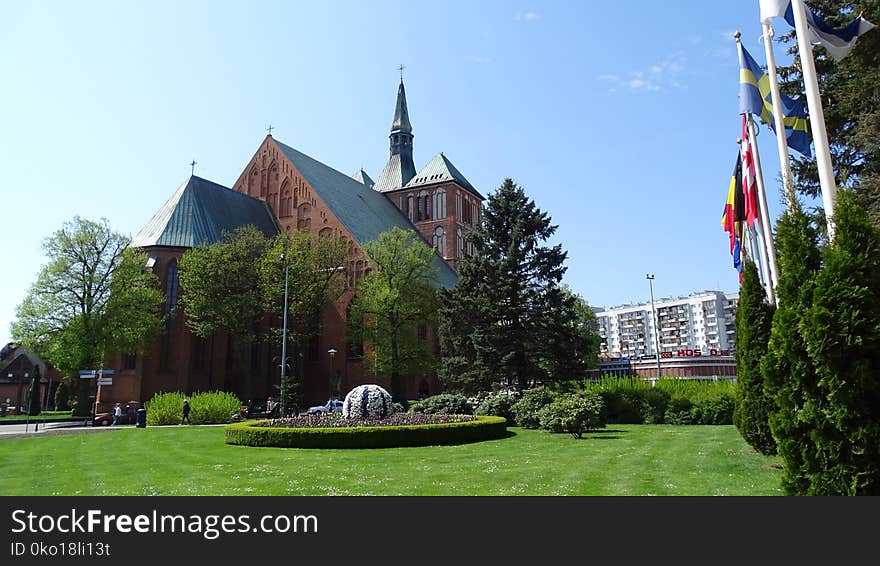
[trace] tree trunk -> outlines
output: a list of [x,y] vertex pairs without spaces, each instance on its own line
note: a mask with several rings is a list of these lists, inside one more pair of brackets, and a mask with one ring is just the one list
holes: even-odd
[[400,369],[398,336],[396,331],[391,333],[391,373],[390,377],[391,381],[392,396],[395,401],[401,400],[404,395],[401,389]]

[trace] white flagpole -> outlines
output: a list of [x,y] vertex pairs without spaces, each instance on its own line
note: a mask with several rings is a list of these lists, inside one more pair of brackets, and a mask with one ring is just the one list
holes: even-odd
[[784,195],[787,206],[791,204],[794,198],[794,192],[793,177],[790,166],[787,140],[780,92],[777,77],[775,58],[772,44],[773,30],[768,22],[762,23],[764,33],[763,38],[766,59],[768,68],[767,73],[769,78],[774,122],[777,126],[776,130],[777,146],[779,155]]
[[778,284],[778,267],[775,246],[773,241],[761,163],[755,133],[756,128],[751,113],[747,117],[747,129],[756,172],[756,180],[760,213],[760,221],[762,229],[762,241],[769,271],[768,297],[770,304],[776,305],[776,295],[775,290]]
[[792,0],[792,5],[800,59],[804,81],[810,118],[810,125],[813,137],[823,203],[826,218],[829,240],[833,239],[834,232],[833,219],[835,202],[837,189],[834,177],[824,116],[813,57],[811,41],[806,18],[805,6],[801,0]]

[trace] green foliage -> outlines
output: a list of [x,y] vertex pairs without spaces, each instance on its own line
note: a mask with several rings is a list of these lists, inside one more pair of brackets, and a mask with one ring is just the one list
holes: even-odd
[[570,434],[575,438],[581,438],[584,432],[606,427],[603,399],[599,394],[582,393],[580,394],[565,394],[558,397],[552,402],[539,410],[538,415],[541,428],[553,432]]
[[539,209],[511,179],[505,179],[501,187],[489,196],[479,229],[468,236],[468,243],[473,245],[475,253],[459,262],[459,282],[453,290],[442,291],[439,314],[442,363],[439,368],[439,376],[448,389],[469,393],[506,385],[523,390],[536,384],[554,380],[580,378],[594,354],[596,343],[589,314],[578,310],[578,299],[561,285],[567,255],[560,244],[551,247],[543,244],[557,232],[548,215]]
[[470,415],[475,412],[468,402],[466,397],[460,394],[441,393],[410,404],[408,412],[413,413],[440,414],[461,414]]
[[151,398],[145,405],[148,425],[165,425],[180,424],[182,417],[182,408],[184,399],[188,399],[191,408],[190,421],[194,424],[219,424],[231,422],[233,415],[240,413],[241,401],[230,393],[220,391],[195,393],[191,397],[179,392],[160,393]]
[[745,440],[760,453],[768,455],[776,454],[776,443],[770,430],[769,419],[774,406],[773,399],[766,394],[760,365],[768,346],[774,308],[766,302],[766,295],[760,281],[756,265],[751,260],[747,260],[744,266],[736,317],[736,353],[738,386],[737,391],[737,410],[734,416],[734,422]]
[[765,392],[774,399],[774,409],[770,416],[770,428],[777,445],[777,450],[783,461],[783,489],[789,494],[807,494],[811,477],[822,465],[813,458],[811,418],[806,410],[813,405],[811,400],[818,398],[817,378],[800,330],[803,317],[811,307],[816,274],[820,266],[820,257],[815,230],[798,202],[792,202],[778,221],[776,230],[779,272],[780,276],[777,289],[779,305],[774,313],[767,352],[761,362]]
[[686,425],[695,424],[692,412],[694,405],[688,398],[674,398],[670,400],[664,415],[664,422],[667,424]]
[[522,398],[510,408],[515,418],[515,422],[521,427],[529,429],[536,429],[540,427],[540,420],[539,411],[545,406],[550,404],[555,398],[555,394],[548,388],[543,386],[527,390],[522,394]]
[[225,427],[225,443],[251,446],[264,446],[310,448],[376,448],[460,444],[503,437],[506,433],[506,421],[501,417],[482,416],[473,421],[440,424],[335,428],[296,428],[261,426],[264,421],[232,424]]
[[[880,137],[880,98],[876,85],[880,83],[880,33],[874,30],[859,38],[854,49],[842,61],[836,62],[820,47],[815,48],[815,62],[823,104],[823,112],[831,153],[831,160],[838,186],[854,187],[859,201],[869,212],[876,226],[880,221],[880,146],[877,142]],[[876,0],[808,0],[809,6],[836,28],[845,27],[859,13],[874,24],[880,21],[880,3]],[[804,90],[793,30],[783,37],[795,59],[791,65],[778,67],[782,88],[788,95],[801,96]],[[802,193],[812,196],[819,194],[819,178],[815,160],[800,158],[792,155],[792,164],[798,188]]]
[[502,393],[488,397],[479,404],[474,414],[486,416],[497,416],[505,418],[510,426],[516,426],[516,419],[512,409],[514,405],[518,402],[518,397],[510,394]]
[[835,211],[835,238],[823,253],[824,266],[815,280],[812,304],[801,319],[799,328],[814,368],[817,381],[810,397],[805,399],[801,412],[810,429],[811,455],[816,461],[807,493],[813,495],[880,495],[880,235],[856,200],[856,194],[842,189],[838,194]]
[[437,271],[433,264],[434,250],[428,246],[413,232],[396,227],[380,234],[378,239],[364,244],[364,250],[374,269],[359,281],[348,320],[349,334],[353,340],[368,344],[369,348],[364,358],[368,368],[374,374],[390,375],[392,397],[399,399],[403,392],[400,376],[405,372],[428,368],[433,365],[433,346],[427,341],[418,338],[419,325],[435,326],[437,299],[436,285]]
[[56,389],[55,395],[54,397],[55,409],[59,411],[66,411],[71,410],[70,401],[70,378],[63,378]]
[[734,397],[729,395],[723,395],[713,399],[706,399],[699,401],[692,407],[691,414],[693,424],[710,425],[728,425],[733,423],[734,415],[736,407],[736,401]]
[[392,404],[392,414],[406,412],[403,405],[401,403],[395,402],[393,403]]
[[95,222],[75,217],[42,243],[47,260],[17,311],[17,317],[11,328],[14,340],[26,346],[74,381],[78,397],[74,405],[78,416],[88,415],[90,382],[78,379],[78,370],[102,367],[105,353],[116,352],[141,352],[161,328],[161,311],[162,297],[155,274],[143,268],[147,258],[141,250],[128,248],[130,239],[112,231],[106,220]]

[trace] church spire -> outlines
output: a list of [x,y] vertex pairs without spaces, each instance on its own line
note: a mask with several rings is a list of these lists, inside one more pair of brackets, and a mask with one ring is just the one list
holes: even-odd
[[402,77],[401,80],[398,91],[395,112],[391,130],[392,134],[399,133],[405,133],[412,134],[412,129],[411,124],[409,119],[404,86]]

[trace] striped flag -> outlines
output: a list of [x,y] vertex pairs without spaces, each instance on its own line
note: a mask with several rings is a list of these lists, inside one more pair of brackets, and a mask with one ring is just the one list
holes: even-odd
[[744,208],[743,212],[745,221],[749,227],[753,227],[756,219],[759,218],[759,213],[757,201],[757,192],[756,171],[753,152],[748,132],[748,118],[744,113],[742,116],[742,140],[740,148],[741,152],[742,172],[742,191],[744,199]]
[[[860,36],[874,28],[874,24],[860,16],[856,18],[845,27],[841,29],[835,29],[816,13],[804,6],[810,35],[813,42],[825,48],[836,61],[843,59],[851,50]],[[766,22],[773,17],[783,17],[791,27],[795,27],[792,0],[760,0],[760,8],[761,20]]]
[[742,156],[739,152],[729,185],[728,194],[721,221],[721,226],[729,234],[730,246],[730,252],[733,258],[733,266],[740,274],[742,278],[743,248],[743,222],[745,218],[745,201],[742,186]]

